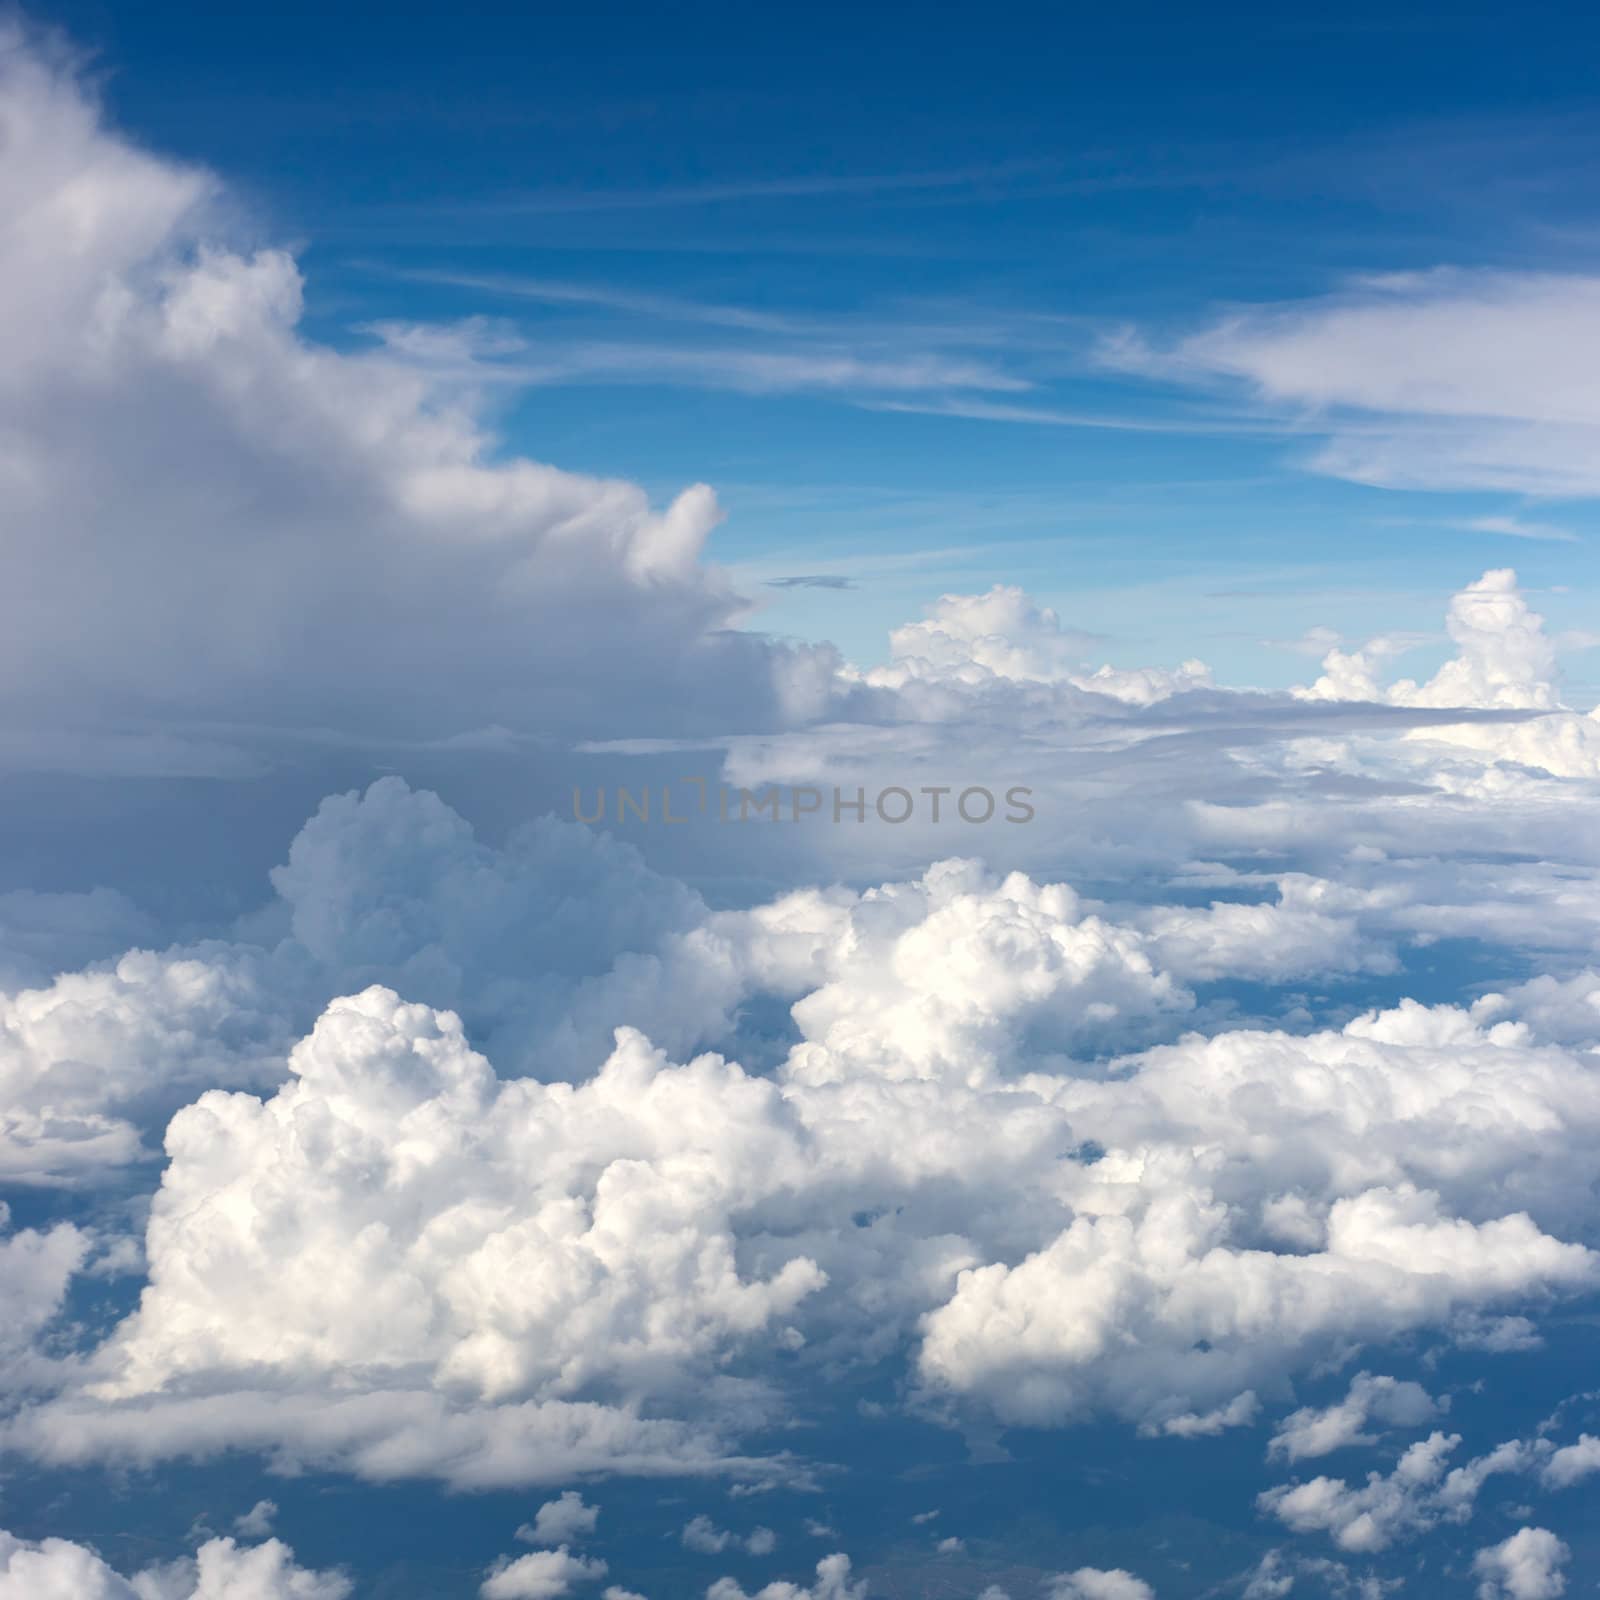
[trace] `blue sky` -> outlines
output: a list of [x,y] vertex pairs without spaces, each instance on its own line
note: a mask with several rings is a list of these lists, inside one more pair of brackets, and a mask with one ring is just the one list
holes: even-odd
[[[1488,493],[1464,478],[1422,490],[1386,488],[1308,470],[1324,434],[1317,403],[1276,402],[1217,372],[1133,371],[1107,357],[1107,342],[1131,335],[1165,348],[1239,307],[1321,302],[1368,275],[1437,271],[1583,272],[1592,261],[1597,121],[1587,63],[1594,21],[1579,7],[1336,10],[1000,7],[983,21],[951,8],[538,8],[292,7],[273,14],[162,4],[61,6],[50,12],[100,51],[115,113],[156,147],[215,165],[271,236],[304,239],[309,330],[357,346],[378,326],[474,319],[505,446],[577,469],[629,476],[665,496],[694,478],[715,484],[729,515],[711,546],[766,602],[759,624],[881,658],[888,625],[976,577],[1020,583],[1076,623],[1106,634],[1105,658],[1127,664],[1174,648],[1265,686],[1292,682],[1302,662],[1280,646],[1311,627],[1423,630],[1431,597],[1489,565],[1515,564],[1559,627],[1577,628],[1591,569],[1592,495],[1546,494],[1526,475]],[[767,588],[773,577],[849,577],[853,589]],[[1568,664],[1576,689],[1592,667],[1581,653]]]
[[1577,9],[1145,9],[127,5],[68,1],[0,18],[0,1600],[1578,1600],[1600,1584],[1600,1203],[1600,626],[1595,619],[1600,489],[1600,118],[1593,18]]

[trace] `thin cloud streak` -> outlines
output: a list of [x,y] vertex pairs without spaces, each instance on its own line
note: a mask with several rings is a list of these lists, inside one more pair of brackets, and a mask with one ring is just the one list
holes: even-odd
[[583,382],[672,383],[753,393],[948,390],[975,389],[1012,393],[1029,392],[1035,385],[982,363],[922,352],[881,356],[859,354],[850,349],[760,350],[604,341],[538,345],[538,361],[502,359],[529,348],[529,341],[504,337],[471,323],[454,328],[420,324],[375,323],[367,327],[395,354],[439,381],[467,386],[490,384],[534,387]]
[[905,401],[858,401],[863,409],[964,419],[1144,433],[1210,435],[1228,434],[1270,436],[1300,431],[1285,424],[1268,421],[1198,420],[1144,418],[1108,413],[1083,412],[1021,406],[957,398],[937,403],[921,403]]
[[1041,162],[1013,162],[997,165],[909,173],[813,176],[705,183],[648,190],[586,191],[546,191],[477,202],[417,207],[428,211],[458,214],[557,215],[626,210],[651,210],[770,200],[857,196],[949,189],[979,184],[1023,172],[1040,170]]
[[804,321],[787,315],[753,310],[744,307],[688,300],[676,297],[638,293],[604,286],[519,276],[417,269],[385,273],[409,281],[463,289],[557,306],[584,307],[681,322],[689,322],[761,332],[785,334],[811,331]]

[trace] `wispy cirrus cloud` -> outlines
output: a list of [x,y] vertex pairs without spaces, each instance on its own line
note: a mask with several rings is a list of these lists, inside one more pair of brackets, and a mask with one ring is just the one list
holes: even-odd
[[841,197],[872,197],[888,194],[980,188],[1024,174],[1047,170],[1047,164],[1034,161],[1011,161],[943,169],[895,173],[800,174],[776,177],[738,178],[652,188],[561,190],[534,190],[428,209],[526,215],[542,215],[693,208],[742,203]]
[[[1301,302],[1239,309],[1168,345],[1159,347],[1135,331],[1105,341],[1100,358],[1110,368],[1209,390],[1241,385],[1257,404],[1323,438],[1306,463],[1315,471],[1382,487],[1443,490],[1497,490],[1577,499],[1600,495],[1600,393],[1591,379],[1600,342],[1600,275],[1441,269],[1361,278],[1343,292]],[[1482,531],[1550,538],[1504,520]]]
[[1266,418],[1255,419],[1236,414],[1204,416],[1137,415],[1132,412],[1095,411],[989,401],[969,396],[953,396],[929,402],[888,400],[867,401],[867,409],[981,421],[1142,433],[1211,435],[1226,434],[1270,435],[1291,432],[1286,424]]
[[479,317],[451,324],[385,321],[368,324],[365,330],[437,380],[476,384],[543,385],[586,382],[683,385],[764,394],[813,390],[860,394],[971,390],[1021,394],[1035,388],[1031,380],[1004,371],[995,364],[932,350],[859,349],[836,344],[811,342],[784,348],[583,338],[535,340]]
[[555,307],[614,312],[668,322],[693,323],[765,333],[788,334],[815,331],[807,320],[790,314],[599,284],[516,274],[471,272],[449,269],[409,269],[398,274],[385,270],[385,276]]
[[1477,516],[1464,525],[1471,531],[1539,541],[1574,543],[1581,542],[1579,536],[1567,529],[1547,523],[1531,521],[1517,516]]

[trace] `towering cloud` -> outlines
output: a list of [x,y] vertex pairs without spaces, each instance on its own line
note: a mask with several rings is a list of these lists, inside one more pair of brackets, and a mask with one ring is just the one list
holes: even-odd
[[71,66],[9,22],[0,25],[0,340],[7,350],[0,391],[0,755],[10,764],[102,771],[233,772],[247,770],[262,739],[294,735],[415,743],[498,729],[496,737],[749,726],[780,718],[799,653],[726,629],[743,603],[699,557],[720,513],[710,489],[695,485],[658,511],[634,485],[573,475],[523,459],[498,460],[468,388],[439,379],[392,347],[340,352],[302,336],[303,277],[290,254],[250,243],[212,175],[139,150],[109,129]]

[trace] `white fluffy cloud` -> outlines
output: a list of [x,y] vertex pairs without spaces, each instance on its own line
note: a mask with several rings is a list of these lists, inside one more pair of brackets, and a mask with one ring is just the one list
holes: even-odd
[[1479,1600],[1555,1600],[1566,1592],[1567,1584],[1562,1569],[1569,1560],[1571,1552],[1564,1542],[1546,1529],[1525,1526],[1500,1544],[1482,1550],[1475,1556],[1473,1571],[1482,1578],[1478,1590]]
[[[1424,1328],[1488,1348],[1555,1296],[1595,1283],[1586,1166],[1600,1122],[1588,980],[1535,981],[1462,1008],[1405,1003],[1318,1030],[1238,1026],[1106,1059],[1107,1050],[1202,1019],[1187,982],[1385,963],[1374,920],[1394,935],[1394,898],[1288,873],[1276,907],[1140,908],[1121,921],[1066,887],[957,860],[870,890],[799,890],[750,909],[714,912],[619,845],[566,824],[542,823],[491,849],[437,798],[391,781],[327,802],[295,842],[248,940],[128,957],[5,1001],[12,1120],[33,1115],[83,1164],[128,1154],[136,1108],[199,1098],[173,1116],[145,1243],[149,1280],[138,1310],[8,1426],[15,1445],[54,1462],[252,1449],[383,1477],[428,1472],[462,1483],[542,1482],[593,1470],[746,1471],[739,1435],[782,1411],[784,1389],[820,1367],[906,1358],[916,1405],[1046,1426],[1109,1410],[1149,1432],[1197,1437],[1248,1424],[1308,1366]],[[1362,1379],[1340,1407],[1290,1418],[1279,1447],[1291,1460],[1422,1418],[1409,1387]],[[792,1002],[792,1037],[752,1065],[691,1052],[726,1036],[753,996]],[[85,1246],[65,1238],[24,1344],[52,1314]]]
[[[920,1367],[931,1384],[983,1395],[1011,1420],[1051,1422],[1084,1412],[1111,1385],[1121,1406],[1152,1408],[1178,1400],[1207,1400],[1258,1370],[1264,1358],[1283,1365],[1342,1338],[1380,1337],[1447,1318],[1459,1305],[1594,1281],[1593,1253],[1545,1236],[1523,1215],[1479,1225],[1440,1215],[1436,1197],[1414,1190],[1377,1188],[1335,1202],[1328,1211],[1325,1247],[1311,1256],[1227,1247],[1224,1209],[1194,1193],[1157,1197],[1142,1216],[1081,1217],[1048,1247],[1014,1266],[997,1263],[963,1272],[951,1301],[928,1316]],[[1125,1354],[1119,1347],[1131,1322],[1145,1329],[1145,1347]]]
[[[427,1471],[463,1482],[518,1482],[611,1465],[645,1471],[739,1469],[730,1436],[767,1413],[777,1378],[716,1378],[734,1352],[862,1361],[911,1340],[924,1400],[1046,1425],[1108,1409],[1156,1431],[1204,1433],[1254,1416],[1252,1389],[1356,1343],[1528,1306],[1596,1281],[1594,1253],[1561,1237],[1600,1114],[1600,1089],[1588,1060],[1533,1040],[1526,1025],[1409,1005],[1312,1036],[1243,1030],[1152,1049],[1106,1077],[1060,1053],[1059,986],[1079,981],[1058,946],[1082,925],[1072,897],[1015,879],[993,886],[959,865],[850,908],[840,972],[795,1007],[802,1038],[774,1079],[708,1056],[679,1067],[627,1030],[596,1075],[576,1085],[503,1077],[467,1046],[458,1020],[377,988],[334,1002],[290,1058],[290,1078],[270,1099],[212,1091],[174,1118],[146,1241],[150,1280],[139,1306],[59,1394],[11,1424],[12,1443],[53,1461],[258,1448],[383,1476]],[[1359,1385],[1357,1411],[1401,1424],[1416,1410],[1409,1390]],[[884,982],[924,984],[929,998],[901,1014]],[[1318,1439],[1339,1421],[1300,1415],[1287,1432]]]
[[140,1157],[142,1140],[203,1087],[269,1087],[282,1080],[293,1041],[332,996],[381,980],[435,1005],[454,1007],[499,1059],[549,1077],[588,1072],[608,1052],[614,1027],[631,1020],[680,1051],[727,1028],[731,1009],[753,983],[793,990],[809,976],[811,952],[839,917],[827,896],[798,896],[752,912],[711,915],[693,891],[648,869],[630,845],[549,817],[519,828],[494,850],[436,796],[389,777],[360,794],[331,795],[300,831],[273,877],[276,899],[252,922],[256,937],[128,953],[36,988],[0,994],[0,1175],[11,1181],[83,1181]]
[[0,996],[0,1174],[12,1181],[68,1181],[127,1163],[140,1155],[139,1122],[162,1118],[206,1084],[268,1084],[278,1076],[287,1042],[280,1000],[262,980],[259,956],[254,952],[219,947],[212,950],[163,954],[135,949],[106,966],[61,976],[47,987]]
[[579,1492],[569,1490],[538,1508],[532,1525],[519,1528],[516,1537],[527,1542],[555,1546],[579,1542],[593,1534],[599,1518],[599,1508],[586,1503]]
[[940,687],[980,690],[1005,684],[1057,685],[1135,705],[1148,705],[1177,693],[1211,685],[1209,670],[1200,661],[1185,662],[1179,670],[1089,668],[1084,661],[1097,642],[1093,636],[1064,629],[1055,611],[1039,606],[1015,586],[996,585],[984,595],[944,595],[922,621],[898,627],[890,634],[890,665],[860,675],[872,687],[902,691],[914,702],[930,709],[940,704],[933,691]]
[[1556,1451],[1549,1439],[1509,1440],[1455,1467],[1448,1465],[1462,1438],[1436,1431],[1407,1447],[1390,1473],[1368,1472],[1364,1486],[1326,1476],[1271,1488],[1258,1496],[1258,1506],[1297,1532],[1326,1532],[1341,1550],[1363,1554],[1375,1553],[1446,1523],[1464,1524],[1470,1520],[1486,1481],[1500,1474],[1535,1474],[1546,1468]]
[[607,1575],[607,1563],[601,1560],[573,1555],[564,1547],[556,1549],[536,1551],[498,1565],[481,1584],[480,1593],[484,1600],[556,1600],[570,1593],[579,1584],[595,1582]]
[[1103,1569],[1084,1567],[1071,1572],[1058,1575],[1049,1585],[1050,1600],[1155,1600],[1155,1591],[1145,1582],[1124,1569]]
[[[625,1035],[601,1073],[578,1089],[519,1080],[503,1083],[464,1043],[458,1021],[377,989],[335,1003],[289,1059],[293,1078],[270,1102],[212,1092],[175,1118],[167,1138],[171,1163],[151,1215],[149,1288],[114,1350],[105,1351],[104,1394],[135,1396],[216,1367],[279,1372],[296,1382],[353,1366],[399,1374],[427,1364],[442,1385],[486,1399],[572,1396],[598,1383],[635,1394],[729,1337],[757,1332],[822,1285],[821,1269],[798,1252],[767,1275],[740,1274],[729,1217],[775,1185],[802,1180],[805,1145],[783,1124],[775,1088],[710,1058],[672,1069],[638,1035]],[[205,1195],[204,1216],[232,1215],[225,1245],[194,1206]]]
[[1549,711],[1558,708],[1555,647],[1543,630],[1543,619],[1526,604],[1512,569],[1493,569],[1452,598],[1447,618],[1447,631],[1458,652],[1424,685],[1407,679],[1381,688],[1374,677],[1375,664],[1394,651],[1389,641],[1381,639],[1350,655],[1335,648],[1324,661],[1324,676],[1301,694],[1309,700],[1385,700],[1395,705]]
[[707,1554],[719,1554],[731,1547],[740,1548],[753,1555],[768,1555],[776,1548],[776,1536],[771,1529],[758,1526],[745,1536],[717,1527],[708,1515],[698,1514],[686,1523],[680,1534],[680,1541],[685,1549]]
[[236,1532],[250,1538],[265,1538],[270,1532],[279,1510],[277,1503],[269,1499],[263,1499],[258,1501],[245,1513],[234,1519],[233,1527]]
[[0,1530],[0,1600],[348,1600],[352,1585],[339,1573],[313,1571],[297,1565],[289,1548],[275,1539],[253,1546],[241,1546],[229,1538],[213,1539],[202,1545],[194,1558],[122,1577],[88,1547],[58,1538],[31,1544]]
[[1398,1538],[1432,1526],[1439,1516],[1439,1492],[1447,1470],[1448,1456],[1460,1444],[1460,1436],[1436,1432],[1407,1448],[1391,1474],[1370,1473],[1365,1485],[1356,1489],[1341,1480],[1320,1476],[1300,1484],[1269,1489],[1260,1498],[1261,1506],[1297,1533],[1326,1531],[1342,1550],[1366,1554],[1385,1549]]
[[734,1579],[725,1577],[716,1581],[706,1590],[706,1600],[865,1600],[867,1589],[866,1581],[851,1582],[851,1562],[848,1556],[836,1553],[817,1562],[815,1583],[804,1587],[785,1580],[768,1584],[751,1596],[746,1594]]
[[1584,1433],[1577,1441],[1554,1451],[1543,1468],[1543,1480],[1548,1486],[1559,1488],[1571,1486],[1600,1471],[1600,1438]]
[[0,1202],[0,1355],[7,1363],[7,1380],[14,1384],[26,1371],[28,1354],[38,1335],[60,1312],[73,1275],[84,1265],[92,1246],[92,1237],[71,1223],[59,1223],[47,1229],[23,1229],[9,1232],[10,1216],[8,1208]]
[[1366,1431],[1371,1424],[1399,1427],[1418,1427],[1433,1421],[1448,1404],[1436,1402],[1418,1383],[1358,1372],[1343,1400],[1328,1408],[1301,1408],[1281,1421],[1270,1444],[1270,1453],[1293,1461],[1327,1454],[1335,1450],[1376,1443],[1377,1434]]
[[262,742],[285,734],[407,743],[480,733],[689,731],[690,726],[782,720],[793,673],[803,679],[809,654],[728,629],[743,603],[699,557],[720,512],[709,488],[693,485],[660,511],[632,484],[587,478],[521,459],[498,461],[469,389],[393,344],[364,353],[338,352],[301,334],[302,274],[286,251],[241,243],[237,212],[213,176],[139,150],[110,129],[73,71],[11,21],[0,39],[0,336],[8,355],[0,381],[0,551],[0,746],[7,764],[125,771],[131,756],[148,771],[248,771]]

